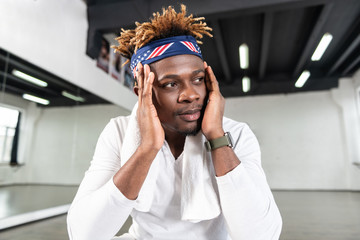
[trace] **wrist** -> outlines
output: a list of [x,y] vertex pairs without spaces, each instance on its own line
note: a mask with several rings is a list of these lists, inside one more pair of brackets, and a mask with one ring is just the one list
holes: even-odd
[[153,146],[155,145],[144,144],[140,144],[138,148],[139,153],[142,154],[152,156],[156,156],[158,152],[161,148],[157,148]]
[[210,140],[209,140],[204,143],[207,150],[208,151],[213,151],[213,150],[227,146],[228,147],[233,148],[233,141],[230,132],[225,132],[223,136]]
[[223,137],[225,133],[223,129],[222,128],[218,128],[220,129],[214,130],[206,134],[204,134],[207,140],[211,140],[222,137],[222,135]]

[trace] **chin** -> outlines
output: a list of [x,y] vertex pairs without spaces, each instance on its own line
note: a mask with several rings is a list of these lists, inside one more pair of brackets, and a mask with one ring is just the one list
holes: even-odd
[[194,136],[198,134],[201,129],[202,117],[197,121],[192,123],[192,126],[188,126],[183,129],[182,129],[179,131],[182,135],[187,136]]
[[199,126],[193,127],[195,128],[190,128],[185,130],[179,131],[182,135],[187,136],[194,136],[198,134],[198,133],[201,129],[200,125],[201,126],[200,124]]

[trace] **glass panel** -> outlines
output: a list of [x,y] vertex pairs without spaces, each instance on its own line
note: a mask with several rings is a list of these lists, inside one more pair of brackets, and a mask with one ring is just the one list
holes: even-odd
[[0,107],[0,126],[6,126],[14,128],[16,127],[18,119],[19,111],[3,107]]
[[19,111],[11,109],[4,107],[0,107],[0,158],[0,162],[10,162],[11,157],[12,145],[16,127],[18,120]]
[[2,126],[1,128],[0,135],[0,162],[9,162],[11,158],[12,145],[15,132],[15,129],[13,128],[6,127]]
[[[71,83],[5,51],[0,48],[0,208],[5,211],[0,211],[0,220],[19,214],[58,206],[71,203],[77,188],[73,186],[79,184],[90,163],[98,137],[110,119],[119,115],[128,115],[129,111],[114,105],[103,99]],[[12,74],[15,69],[49,83],[48,87],[40,88]],[[33,103],[22,98],[24,93],[33,95],[50,101],[50,105],[44,105]],[[1,196],[7,189],[1,185],[10,185],[11,190],[16,188],[10,197],[18,201],[8,201]],[[17,152],[16,161],[11,162],[12,144],[17,139]],[[18,139],[14,138],[20,112],[16,110],[21,110],[21,126]],[[17,182],[26,183],[26,191],[18,191],[16,186],[12,184]],[[38,190],[41,183],[46,185],[46,190]],[[62,190],[58,191],[60,184]]]

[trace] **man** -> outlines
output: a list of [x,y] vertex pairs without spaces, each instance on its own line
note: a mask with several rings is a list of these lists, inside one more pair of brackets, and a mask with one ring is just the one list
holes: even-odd
[[137,83],[134,90],[138,97],[138,102],[130,116],[112,119],[100,136],[92,163],[83,180],[68,215],[68,228],[70,239],[112,239],[131,213],[133,223],[128,234],[121,239],[231,239],[235,240],[278,239],[281,231],[282,222],[281,217],[265,178],[261,165],[260,152],[257,140],[247,125],[223,117],[225,101],[219,90],[218,83],[211,68],[203,60],[196,39],[202,38],[203,34],[210,35],[210,28],[198,18],[186,15],[186,9],[183,4],[178,14],[171,6],[161,14],[157,13],[150,22],[138,23],[136,29],[124,31],[118,39],[120,45],[115,49],[130,60]]

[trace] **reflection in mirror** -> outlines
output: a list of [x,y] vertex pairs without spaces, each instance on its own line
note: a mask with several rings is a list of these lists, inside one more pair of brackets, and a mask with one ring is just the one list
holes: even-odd
[[17,147],[18,132],[20,120],[20,115],[21,117],[20,111],[13,109],[5,107],[0,107],[0,116],[3,116],[0,119],[0,163],[8,163],[12,165],[16,165],[17,163],[16,151]]
[[1,83],[0,104],[0,230],[27,222],[65,213],[68,209],[80,182],[90,162],[98,136],[110,118],[120,115],[125,115],[129,112],[79,87],[0,48],[0,78]]

